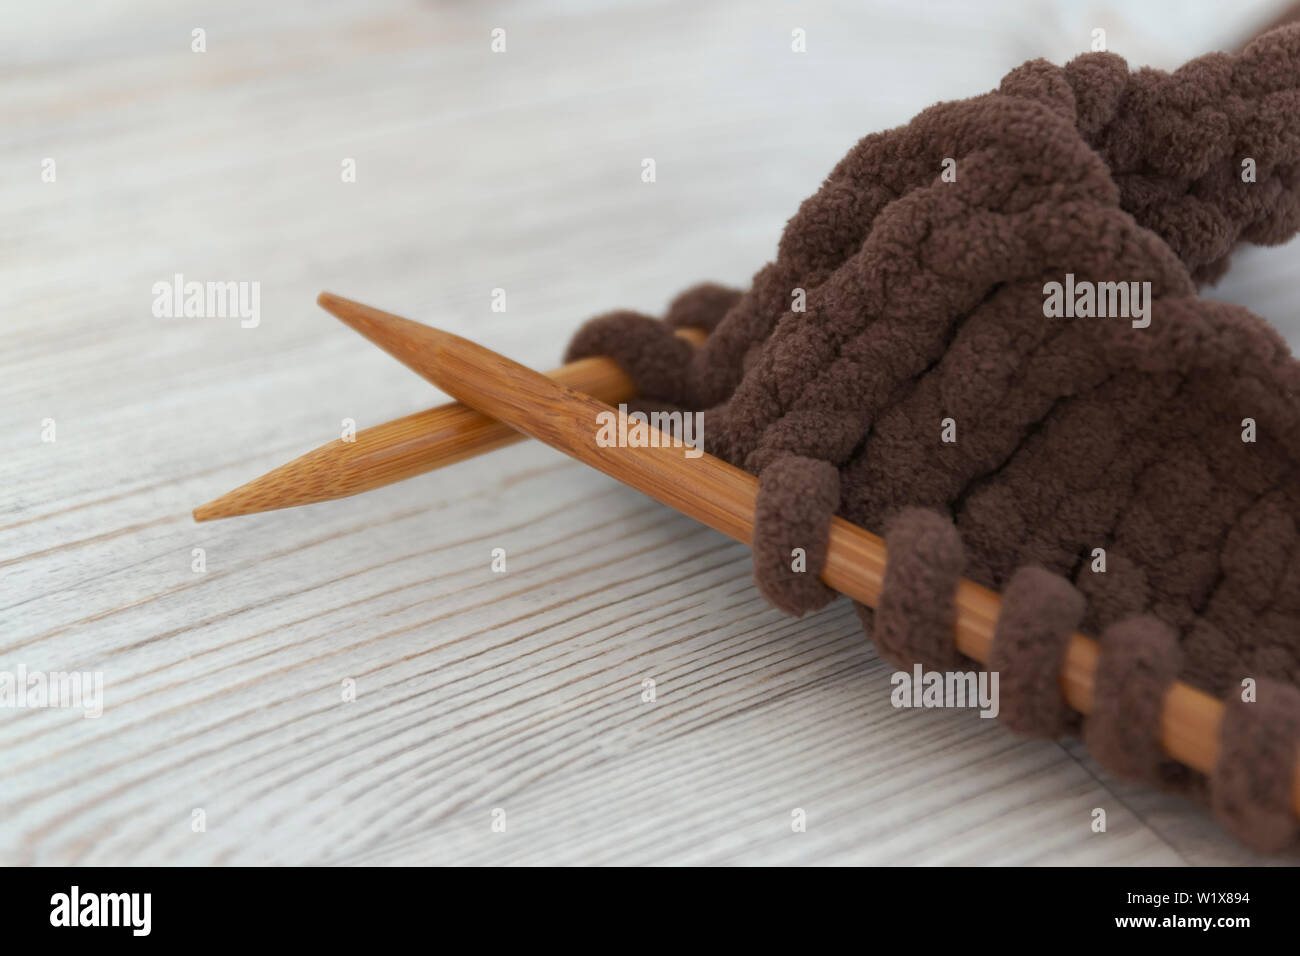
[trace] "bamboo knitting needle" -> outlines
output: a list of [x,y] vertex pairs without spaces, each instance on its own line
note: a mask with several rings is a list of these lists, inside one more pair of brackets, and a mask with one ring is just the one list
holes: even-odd
[[[746,544],[751,544],[758,479],[708,454],[688,460],[679,448],[666,446],[634,448],[603,447],[594,440],[598,414],[613,412],[608,406],[463,338],[323,292],[318,304],[455,398]],[[1223,704],[1184,682],[1174,682],[1164,697],[1160,723],[1161,745],[1172,758],[1203,773],[1211,773],[1217,761]],[[882,590],[887,554],[883,540],[836,515],[832,522],[822,580],[831,588],[874,608]],[[988,660],[1001,600],[996,593],[963,578],[955,592],[955,647],[981,663]],[[1101,649],[1093,639],[1077,633],[1070,640],[1060,681],[1066,699],[1072,708],[1086,715],[1092,710],[1094,680]],[[1293,810],[1300,816],[1300,768],[1291,785]]]
[[[509,426],[458,403],[448,403],[356,432],[354,441],[333,440],[193,510],[195,521],[205,521],[316,503],[354,495],[406,479],[523,440],[526,436]],[[556,381],[613,405],[634,397],[634,384],[613,359],[594,357],[572,362],[548,374]],[[683,328],[675,334],[698,347],[707,335],[698,328]]]

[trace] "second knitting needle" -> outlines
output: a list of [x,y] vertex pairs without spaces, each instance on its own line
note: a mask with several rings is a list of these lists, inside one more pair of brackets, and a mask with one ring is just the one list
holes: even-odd
[[[356,432],[355,441],[333,440],[193,510],[196,522],[306,505],[346,497],[406,479],[522,440],[527,436],[460,403],[448,403]],[[553,380],[611,405],[635,397],[634,383],[612,359],[596,357],[574,361],[548,374]],[[707,338],[702,330],[686,327],[675,334],[697,347]]]

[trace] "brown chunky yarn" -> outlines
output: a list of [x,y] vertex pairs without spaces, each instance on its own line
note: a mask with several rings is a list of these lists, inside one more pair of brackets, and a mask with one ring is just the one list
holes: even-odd
[[[1010,594],[992,657],[1013,676],[1003,717],[1019,732],[1058,735],[1069,723],[1054,682],[1064,633],[1076,624],[1103,637],[1100,673],[1108,682],[1082,732],[1093,754],[1111,769],[1208,796],[1222,821],[1255,847],[1278,848],[1297,836],[1287,797],[1300,731],[1292,695],[1273,693],[1270,709],[1285,711],[1262,745],[1247,703],[1232,707],[1219,768],[1209,779],[1172,769],[1154,744],[1164,688],[1177,677],[1235,702],[1243,677],[1300,685],[1300,367],[1273,328],[1241,307],[1198,298],[1197,286],[1220,277],[1237,242],[1280,243],[1300,226],[1300,25],[1265,33],[1238,54],[1208,54],[1171,73],[1129,69],[1115,54],[1087,53],[1061,68],[1036,59],[1010,72],[994,92],[928,108],[906,126],[862,139],[787,224],[775,261],[760,269],[746,293],[699,285],[674,301],[664,322],[625,311],[594,319],[576,334],[567,356],[611,355],[627,370],[648,402],[704,411],[706,450],[757,474],[761,483],[754,555],[759,588],[774,604],[795,614],[818,607],[831,596],[816,580],[831,511],[888,535],[892,565],[879,611],[858,610],[889,661],[951,666],[951,605],[940,592],[961,574]],[[1151,282],[1151,326],[1135,329],[1123,318],[1045,318],[1043,285],[1069,273],[1089,282]],[[1055,576],[1065,609],[1036,602],[1017,574],[1028,565]],[[696,351],[670,334],[680,324],[707,327],[710,340]],[[809,575],[790,570],[793,547],[807,550]],[[955,420],[956,442],[939,440],[945,418]],[[1256,421],[1257,441],[1241,440],[1246,418]],[[1106,571],[1091,570],[1095,548],[1105,549]],[[956,159],[956,181],[940,177],[946,158]],[[1254,160],[1255,182],[1242,182],[1243,159]],[[1269,755],[1268,766],[1246,765],[1246,753]],[[797,289],[806,294],[806,311],[790,311]]]

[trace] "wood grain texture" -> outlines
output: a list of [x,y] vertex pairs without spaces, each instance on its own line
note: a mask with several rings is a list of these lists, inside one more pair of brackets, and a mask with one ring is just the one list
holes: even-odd
[[[183,5],[153,2],[23,5],[0,37],[0,118],[10,147],[0,153],[0,431],[0,668],[102,670],[106,710],[96,721],[62,709],[0,710],[0,862],[173,863],[1182,863],[1255,861],[1194,805],[1109,779],[1076,747],[1022,741],[968,712],[893,710],[888,677],[845,602],[798,621],[769,609],[754,592],[746,549],[537,444],[524,444],[352,499],[203,526],[189,519],[196,504],[337,435],[343,417],[366,427],[431,406],[442,396],[316,309],[315,292],[327,287],[469,336],[534,368],[552,368],[580,320],[618,306],[659,314],[672,295],[699,279],[741,284],[773,253],[782,222],[864,132],[900,124],[931,102],[985,90],[1028,55],[1064,60],[1104,23],[1113,50],[1163,68],[1239,38],[1275,5],[1126,5],[685,3],[456,5],[413,2]],[[180,273],[191,279],[261,281],[261,321],[154,318],[151,285]],[[1295,247],[1247,251],[1214,294],[1246,304],[1295,338]],[[809,53],[789,54],[791,27],[808,29]],[[489,30],[507,28],[508,53],[489,53]],[[1107,808],[1108,833],[1089,832],[1089,812]],[[190,30],[208,30],[208,53],[190,53]],[[657,159],[658,182],[640,183],[641,158]],[[57,182],[40,182],[43,158],[57,159]],[[792,809],[807,811],[808,832],[791,833]],[[507,312],[490,311],[492,289],[507,290]],[[507,833],[491,832],[492,809],[506,809]],[[339,181],[346,157],[357,160],[357,183]],[[507,550],[507,573],[490,571],[495,547]],[[207,832],[191,832],[193,809],[207,812]],[[643,679],[656,680],[657,701],[641,702]],[[57,441],[41,442],[43,419],[57,422]],[[207,573],[191,571],[192,549],[202,547]]]

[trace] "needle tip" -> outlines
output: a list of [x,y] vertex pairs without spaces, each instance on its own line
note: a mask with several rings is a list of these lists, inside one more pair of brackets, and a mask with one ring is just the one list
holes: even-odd
[[328,292],[321,292],[316,299],[319,305],[353,329],[425,377],[437,383],[430,373],[430,365],[435,364],[436,350],[454,336],[410,320]]
[[407,321],[338,295],[322,291],[317,298],[317,304],[322,308],[367,337],[373,337],[373,331],[395,322],[402,323]]
[[259,501],[256,494],[251,494],[249,485],[258,485],[256,481],[225,494],[193,509],[192,515],[195,522],[205,522],[239,516],[266,510],[266,505]]

